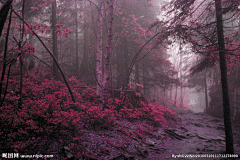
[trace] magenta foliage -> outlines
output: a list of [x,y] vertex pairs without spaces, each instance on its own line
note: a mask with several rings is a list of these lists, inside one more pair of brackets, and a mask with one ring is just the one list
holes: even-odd
[[[79,82],[75,77],[71,77],[69,81],[76,99],[76,103],[73,103],[68,91],[68,90],[62,82],[54,80],[48,70],[38,70],[36,69],[23,78],[23,100],[22,109],[17,108],[20,96],[18,95],[19,87],[19,78],[10,77],[9,81],[9,85],[3,106],[1,109],[0,120],[0,151],[14,151],[22,153],[36,152],[37,151],[41,152],[44,147],[36,147],[39,146],[47,146],[48,139],[54,140],[62,144],[70,144],[69,147],[74,149],[78,158],[83,155],[93,157],[95,156],[88,154],[81,146],[81,133],[83,133],[83,127],[100,127],[103,129],[113,127],[116,119],[125,118],[132,121],[142,119],[146,119],[151,121],[158,126],[168,126],[167,121],[169,119],[176,119],[175,114],[170,110],[160,105],[148,104],[144,101],[138,100],[138,103],[129,96],[122,92],[120,98],[108,98],[105,109],[103,110],[98,106],[99,98],[96,94],[96,91]],[[135,135],[143,139],[144,139],[144,133],[135,131]],[[140,95],[135,92],[132,92],[139,97]]]

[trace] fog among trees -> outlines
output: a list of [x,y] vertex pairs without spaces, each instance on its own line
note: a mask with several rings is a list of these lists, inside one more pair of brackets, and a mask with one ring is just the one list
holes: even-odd
[[[50,0],[0,0],[0,7],[0,119],[0,151],[3,158],[22,158],[37,159],[36,155],[52,155],[51,159],[159,159],[184,158],[173,155],[183,154],[201,154],[219,154],[221,159],[240,156],[240,125],[240,68],[240,0]],[[185,143],[191,140],[194,145]]]

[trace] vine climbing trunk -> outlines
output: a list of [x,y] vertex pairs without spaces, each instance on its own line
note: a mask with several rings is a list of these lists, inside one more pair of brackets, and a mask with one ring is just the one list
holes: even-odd
[[224,122],[225,129],[226,143],[226,153],[229,154],[234,154],[233,139],[232,129],[230,112],[230,108],[229,93],[228,88],[227,71],[225,47],[224,36],[223,31],[223,27],[222,8],[222,1],[220,0],[215,0],[216,13],[217,23],[217,28],[218,42],[220,62],[221,77],[222,89],[223,102]]

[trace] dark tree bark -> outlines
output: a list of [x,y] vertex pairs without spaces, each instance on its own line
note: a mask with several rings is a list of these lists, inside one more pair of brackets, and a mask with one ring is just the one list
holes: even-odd
[[169,96],[169,100],[173,99],[172,98],[172,87],[170,90]]
[[[22,109],[22,100],[23,96],[22,92],[23,88],[23,74],[24,76],[23,68],[23,64],[22,55],[20,55],[20,88],[19,92],[18,107],[20,109]],[[21,39],[18,45],[19,45],[19,51],[21,48],[21,42],[23,42],[24,30],[24,22],[23,24],[23,28],[21,32],[20,31],[21,37]],[[25,4],[25,0],[23,0],[22,11],[22,18],[24,21],[24,12]],[[21,26],[21,23],[20,24]]]
[[123,68],[122,70],[122,65],[121,61],[120,61],[122,57],[121,54],[121,49],[117,49],[116,57],[117,61],[116,64],[117,62],[117,88],[121,88],[122,86],[123,79],[122,81],[123,78],[122,72]]
[[215,0],[216,13],[217,23],[217,32],[218,38],[219,52],[220,62],[221,76],[222,90],[223,102],[224,122],[225,129],[226,143],[226,153],[228,154],[232,154],[234,153],[233,140],[232,127],[231,123],[230,108],[229,94],[228,85],[227,75],[226,54],[223,30],[222,8],[221,4],[223,2],[220,0]]
[[[233,114],[233,118],[232,118],[234,122],[235,120],[236,119],[239,108],[237,102],[238,90],[235,86],[236,90],[235,88],[234,99],[234,105]],[[236,82],[238,78],[238,77],[240,73],[239,74],[240,70],[238,70],[236,74]],[[240,16],[239,19],[239,29],[238,33],[240,33]],[[240,38],[240,35],[239,36]]]
[[233,122],[235,120],[236,112],[235,113],[237,106],[238,108],[237,101],[237,97],[238,91],[237,84],[239,71],[236,71],[235,80],[234,90],[233,95],[233,100],[232,101],[233,103],[231,107],[231,115]]
[[18,107],[20,109],[22,109],[22,100],[23,96],[22,92],[23,88],[23,63],[22,56],[20,56],[20,87],[19,92]]
[[143,73],[143,90],[144,96],[150,96],[148,95],[147,94],[147,82],[146,78],[147,74],[146,68],[146,65],[143,61],[142,65],[143,69],[142,71]]
[[[117,63],[116,61],[117,65],[117,88],[122,88],[123,86],[124,78],[125,74],[124,76],[124,68],[125,70],[124,64],[124,60],[125,60],[124,56],[123,52],[124,54],[124,44],[121,44],[121,46],[120,44],[118,48],[117,46],[117,51],[116,55]],[[123,39],[120,40],[123,41]]]
[[76,47],[76,52],[75,50],[76,54],[76,63],[75,61],[76,65],[76,74],[78,77],[79,68],[79,64],[78,49],[78,14],[77,10],[78,12],[77,4],[77,0],[75,0],[75,15],[76,13],[75,22],[75,30],[76,34],[75,32],[76,39],[75,43]]
[[[125,77],[126,77],[128,72],[129,56],[128,42],[126,38],[124,36],[123,41],[123,51],[122,55],[123,57],[122,61],[123,59],[122,64],[123,68],[122,73],[123,77]],[[122,80],[123,88],[126,89],[128,83],[130,83],[129,79],[125,82],[124,83],[124,78]]]
[[2,33],[2,32],[6,19],[10,8],[12,3],[12,0],[10,0],[6,2],[3,6],[0,11],[0,38]]
[[[89,62],[88,57],[88,49],[87,45],[88,39],[88,33],[86,24],[87,22],[85,17],[84,19],[84,47],[83,45],[84,50],[83,55],[83,59],[81,67],[81,74],[83,75],[87,75],[89,71],[88,64],[88,60]],[[84,0],[84,7],[86,7],[86,0]],[[86,18],[86,15],[85,16]]]
[[[53,54],[57,62],[58,62],[58,57],[57,42],[57,36],[56,32],[57,28],[56,26],[57,22],[56,13],[57,8],[56,1],[53,1],[52,4],[52,30],[53,28],[52,32],[52,36],[53,42],[52,46]],[[57,64],[53,62],[53,75],[57,81],[59,78],[58,69],[56,65]]]
[[140,83],[139,72],[139,64],[137,62],[136,64],[135,68],[136,66],[135,77],[135,82],[139,84]]
[[179,66],[180,70],[180,79],[181,83],[180,90],[180,107],[183,107],[183,82],[182,78],[183,80],[182,75],[182,51],[181,53],[182,49],[181,44],[180,42],[180,68]]
[[178,86],[176,84],[175,96],[174,103],[174,107],[176,107],[177,97],[177,90]]
[[[4,51],[3,62],[2,71],[0,85],[0,105],[1,103],[0,107],[2,107],[2,106],[4,99],[5,96],[4,95],[2,100],[3,81],[5,76],[5,74],[7,65],[6,62],[7,55],[8,45],[9,34],[10,30],[11,22],[12,14],[12,10],[10,13],[8,25],[6,38],[5,41]],[[5,24],[5,21],[4,22]]]
[[207,82],[206,73],[205,71],[204,77],[204,81],[205,93],[205,99],[206,109],[206,113],[209,113],[208,98],[207,86]]

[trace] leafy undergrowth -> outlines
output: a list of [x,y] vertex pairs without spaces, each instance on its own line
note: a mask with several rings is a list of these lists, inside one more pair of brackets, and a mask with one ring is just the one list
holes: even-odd
[[[109,98],[106,105],[106,109],[103,110],[98,107],[99,100],[94,89],[88,88],[73,77],[68,80],[70,84],[77,102],[73,103],[66,87],[62,82],[53,80],[48,72],[41,70],[36,70],[24,77],[23,84],[22,105],[19,107],[19,80],[13,77],[9,79],[9,84],[4,103],[0,111],[0,152],[16,152],[24,154],[54,154],[56,159],[60,157],[70,157],[90,159],[99,159],[104,154],[109,155],[112,151],[111,147],[115,148],[125,156],[129,155],[131,149],[127,150],[126,145],[133,140],[139,143],[134,146],[143,156],[146,156],[143,145],[146,141],[147,137],[154,134],[150,133],[160,127],[165,128],[176,124],[176,116],[172,111],[161,105],[157,104],[150,104],[140,99],[134,99],[123,91],[118,98]],[[104,137],[106,133],[110,134],[110,132],[115,132],[115,138]],[[90,132],[103,138],[86,138],[90,135]],[[127,144],[115,142],[117,138],[121,141]],[[140,93],[134,92],[137,95],[134,97],[140,97]],[[96,144],[94,148],[88,144]],[[116,134],[117,130],[121,132]],[[99,144],[106,144],[102,146]]]

